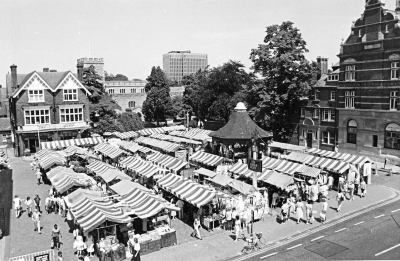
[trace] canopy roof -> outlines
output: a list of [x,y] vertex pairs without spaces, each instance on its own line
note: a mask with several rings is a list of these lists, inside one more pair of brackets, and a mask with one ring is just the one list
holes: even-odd
[[130,193],[129,192],[135,189],[138,189],[143,191],[150,192],[147,188],[136,182],[132,182],[127,180],[121,180],[121,181],[109,187],[113,190],[113,191],[122,196],[123,196]]
[[259,137],[263,138],[268,137],[272,137],[271,133],[264,130],[255,124],[248,114],[245,107],[243,103],[238,103],[227,124],[219,130],[214,132],[208,135],[214,138],[234,140],[250,140],[254,131],[257,130]]
[[200,169],[194,171],[194,173],[206,176],[211,178],[217,175],[217,173],[204,168],[200,168]]
[[208,179],[209,180],[219,185],[223,186],[227,186],[232,180],[231,178],[225,175],[218,174],[212,178]]
[[120,171],[116,169],[112,169],[110,168],[98,176],[102,177],[105,182],[108,183],[111,181],[115,179],[124,180],[131,180],[132,178],[126,174],[121,171]]

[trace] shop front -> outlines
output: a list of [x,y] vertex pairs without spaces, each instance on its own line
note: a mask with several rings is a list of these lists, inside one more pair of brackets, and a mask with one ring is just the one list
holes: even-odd
[[82,138],[87,136],[87,131],[90,127],[89,123],[83,122],[78,123],[56,124],[29,125],[22,126],[18,126],[18,129],[15,133],[16,136],[15,141],[15,156],[22,156],[28,153],[35,153],[39,151],[41,142],[45,142],[59,140],[64,140],[76,138]]

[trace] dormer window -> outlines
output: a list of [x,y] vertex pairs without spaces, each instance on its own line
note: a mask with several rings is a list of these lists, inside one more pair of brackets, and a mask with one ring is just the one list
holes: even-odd
[[29,90],[28,93],[29,98],[29,102],[42,102],[46,101],[44,99],[44,91],[42,90]]
[[64,101],[76,101],[78,100],[78,96],[77,89],[64,89],[63,91]]

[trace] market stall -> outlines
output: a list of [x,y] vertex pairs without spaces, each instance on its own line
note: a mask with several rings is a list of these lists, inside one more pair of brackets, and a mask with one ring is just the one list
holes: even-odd
[[186,167],[187,163],[174,157],[160,153],[154,153],[146,157],[146,160],[150,161],[157,165],[172,171],[172,172],[177,173],[182,169]]
[[85,167],[89,170],[89,171],[94,173],[98,175],[100,175],[109,169],[116,169],[115,167],[101,161],[96,160],[94,161]]
[[213,169],[214,169],[223,162],[226,158],[222,157],[212,154],[201,151],[198,151],[189,157],[189,161],[195,164],[197,164],[201,166],[206,167]]
[[44,170],[46,170],[56,165],[57,166],[61,166],[65,165],[66,161],[66,160],[65,156],[60,154],[60,153],[53,151],[49,152],[47,151],[44,153],[40,154],[36,154],[40,167]]
[[103,143],[104,141],[102,137],[91,137],[87,138],[81,138],[66,140],[59,140],[47,142],[41,142],[40,144],[42,149],[61,149],[66,148],[70,146],[93,146],[100,143]]

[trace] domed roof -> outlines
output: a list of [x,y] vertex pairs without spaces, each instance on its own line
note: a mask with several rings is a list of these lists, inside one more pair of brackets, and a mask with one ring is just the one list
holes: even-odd
[[238,102],[240,103],[237,103],[236,107],[233,109],[236,111],[242,111],[242,110],[246,111],[247,109],[244,103],[242,102]]

